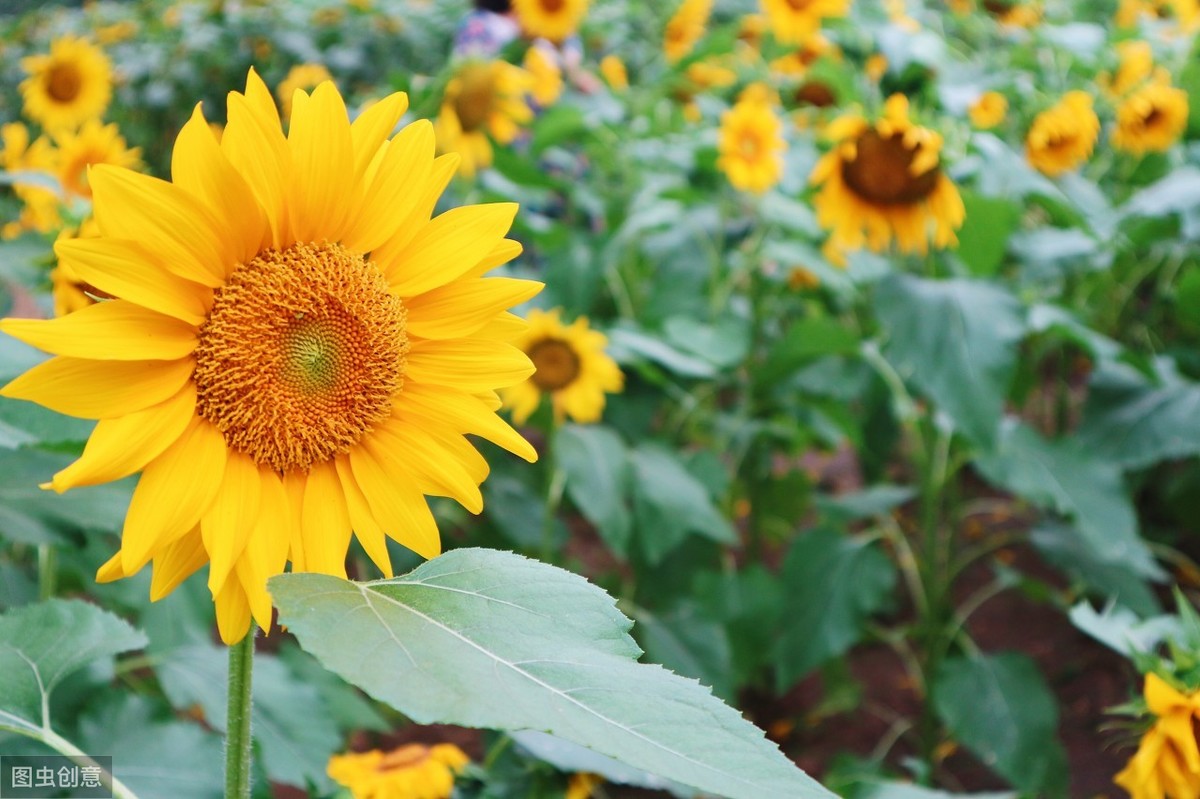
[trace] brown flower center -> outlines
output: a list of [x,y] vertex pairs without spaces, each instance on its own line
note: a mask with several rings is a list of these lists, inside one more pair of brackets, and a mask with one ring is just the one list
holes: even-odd
[[297,243],[284,250],[265,250],[248,263],[239,265],[217,294],[196,348],[197,413],[220,429],[230,447],[279,472],[302,470],[345,452],[391,412],[393,395],[401,389],[408,343],[405,331],[406,312],[377,266],[333,243]]
[[566,0],[541,0],[541,4],[544,11],[552,14],[557,13],[562,11],[566,4]]
[[1002,16],[1012,10],[1018,3],[1014,0],[985,0],[982,4],[984,9],[995,16]]
[[560,339],[549,338],[536,342],[528,351],[528,355],[537,370],[530,378],[539,389],[545,392],[553,392],[569,385],[579,376],[581,369],[580,359],[574,349],[566,342]]
[[492,113],[495,100],[495,83],[491,67],[485,64],[472,64],[463,68],[459,76],[460,85],[458,93],[454,100],[454,110],[463,131],[469,133],[481,129],[486,123]]
[[47,93],[55,102],[66,104],[73,102],[79,95],[83,85],[83,78],[77,66],[73,63],[57,62],[52,65],[45,76],[45,85]]
[[821,81],[806,81],[797,88],[794,94],[794,100],[798,106],[806,106],[820,108],[830,107],[836,105],[837,99],[835,92],[829,85]]
[[872,127],[857,139],[857,153],[853,160],[846,161],[842,167],[842,176],[848,187],[863,199],[882,205],[908,205],[921,201],[933,192],[941,171],[936,167],[918,175],[913,175],[910,169],[917,151],[904,143],[903,135],[897,132],[885,138]]
[[807,10],[812,4],[813,0],[786,0],[787,5],[794,11],[799,12]]

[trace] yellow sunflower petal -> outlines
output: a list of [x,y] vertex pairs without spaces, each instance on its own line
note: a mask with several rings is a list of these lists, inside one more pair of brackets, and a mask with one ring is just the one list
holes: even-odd
[[183,390],[164,402],[146,409],[117,418],[99,421],[88,440],[80,458],[54,475],[49,486],[59,494],[73,487],[99,484],[123,478],[139,470],[177,441],[194,415],[196,394],[194,386],[188,382]]
[[193,326],[124,300],[111,300],[87,306],[66,316],[50,320],[0,319],[0,330],[28,344],[53,354],[101,360],[174,360],[186,357],[196,348],[197,332]]
[[[483,507],[483,499],[478,487],[486,475],[486,463],[473,448],[458,436],[457,441],[460,447],[448,440],[450,436],[438,436],[429,430],[424,430],[393,417],[378,425],[372,434],[371,447],[406,453],[410,460],[410,473],[417,478],[419,487],[423,493],[453,498],[474,515],[480,513]],[[471,474],[471,455],[483,462],[483,474]]]
[[434,159],[434,139],[432,125],[424,119],[405,127],[388,146],[373,180],[363,198],[362,207],[352,218],[342,243],[351,249],[366,252],[373,251],[403,226],[410,223],[410,216],[418,207],[421,197],[412,187],[426,184]]
[[390,135],[409,106],[407,94],[397,92],[386,97],[361,113],[350,126],[355,156],[355,177],[360,180],[365,176],[368,167],[379,148]]
[[413,381],[443,385],[471,392],[516,384],[534,373],[533,365],[522,351],[505,342],[482,339],[459,339],[455,340],[423,340],[414,342],[407,357],[406,373]]
[[409,224],[399,229],[395,235],[372,253],[372,260],[379,265],[389,279],[394,278],[389,272],[389,263],[397,268],[403,264],[395,257],[404,251],[424,225],[431,217],[438,200],[457,171],[461,159],[458,153],[449,153],[435,158],[428,182],[423,188],[422,196],[417,208],[413,213]]
[[529,300],[541,290],[543,284],[533,281],[508,278],[489,278],[460,280],[405,300],[405,306],[408,310],[407,329],[418,337],[442,339],[469,336],[505,310]]
[[102,584],[125,578],[127,576],[122,565],[120,551],[112,556],[109,560],[98,569],[96,576],[97,582]]
[[194,370],[194,363],[190,358],[172,362],[120,361],[99,361],[57,356],[27,371],[0,390],[0,396],[29,400],[69,416],[93,419],[113,418],[141,410],[164,401],[180,391]]
[[346,577],[345,560],[351,534],[351,522],[345,498],[334,465],[329,462],[321,462],[311,466],[305,483],[301,529],[304,544],[305,570],[342,577]]
[[171,593],[180,584],[208,562],[208,556],[204,547],[200,529],[196,527],[158,552],[153,559],[153,568],[150,596],[152,601],[157,601]]
[[397,398],[397,412],[423,417],[447,425],[460,432],[479,435],[531,463],[537,461],[537,452],[520,434],[494,413],[496,407],[491,407],[482,400],[469,394],[440,386],[414,384],[406,388]]
[[269,91],[252,68],[248,76],[245,95],[232,92],[228,95],[227,111],[228,121],[221,140],[222,151],[248,184],[265,213],[271,232],[270,244],[284,246],[291,243],[288,236],[287,217],[284,193],[291,168],[291,158],[286,139],[282,132],[279,115]]
[[215,497],[200,519],[201,534],[211,562],[208,583],[210,591],[215,595],[221,592],[225,583],[257,525],[259,508],[258,467],[251,459],[240,453],[230,451],[227,455],[223,477]]
[[510,229],[518,207],[515,203],[496,203],[452,209],[438,216],[422,229],[399,257],[400,263],[383,269],[392,282],[394,291],[402,296],[414,296],[445,284],[461,276],[487,256]]
[[222,592],[214,596],[218,628],[222,640],[226,645],[231,646],[241,641],[247,633],[250,627],[251,613],[247,595],[240,582],[236,579],[226,580]]
[[252,617],[262,629],[270,631],[272,618],[272,605],[271,598],[266,586],[267,576],[257,568],[260,564],[248,555],[252,541],[243,555],[237,562],[235,571],[236,581],[242,585]]
[[288,197],[292,231],[298,241],[340,240],[349,210],[349,193],[345,190],[347,178],[354,174],[354,154],[349,122],[345,106],[333,82],[327,81],[316,88],[308,101],[294,105],[288,142],[293,164],[293,177]]
[[400,460],[400,455],[379,447],[370,447],[370,440],[366,439],[360,445],[351,449],[349,455],[353,476],[369,505],[373,515],[387,535],[426,558],[436,557],[442,551],[436,524],[423,496],[412,484],[405,466]]
[[336,471],[345,496],[352,529],[368,555],[387,579],[394,575],[383,530],[376,521],[366,499],[354,478],[352,468],[348,457],[342,456],[335,461]]
[[289,510],[287,517],[289,521],[289,556],[292,562],[294,572],[307,571],[307,559],[304,552],[301,518],[303,518],[303,502],[306,477],[302,472],[296,471],[285,473],[282,480],[287,506]]

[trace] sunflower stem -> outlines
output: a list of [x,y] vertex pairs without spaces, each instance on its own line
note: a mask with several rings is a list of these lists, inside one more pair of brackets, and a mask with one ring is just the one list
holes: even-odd
[[225,799],[249,799],[251,792],[251,731],[252,675],[255,631],[253,627],[240,642],[229,648],[228,701],[226,742]]

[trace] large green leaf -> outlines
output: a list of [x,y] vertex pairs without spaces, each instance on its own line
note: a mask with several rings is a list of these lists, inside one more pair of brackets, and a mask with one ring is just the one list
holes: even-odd
[[966,212],[964,224],[958,234],[959,244],[956,254],[975,276],[988,277],[995,274],[1003,261],[1009,237],[1017,227],[1021,216],[1021,208],[1011,200],[1001,197],[989,197],[974,192],[962,191],[962,197]]
[[951,734],[979,757],[987,765],[1020,789],[1045,795],[1060,795],[1065,787],[1065,752],[1056,737],[1058,714],[1054,697],[1032,660],[1019,653],[947,658],[936,675],[933,690],[935,708]]
[[936,281],[895,273],[881,281],[875,293],[875,309],[887,338],[884,353],[902,375],[909,376],[919,389],[955,422],[960,431],[985,448],[993,443],[1016,366],[1016,345],[1026,331],[1024,312],[1017,300],[1005,290],[983,282],[960,279]]
[[362,584],[317,574],[288,574],[273,578],[269,585],[281,618],[304,648],[345,679],[421,723],[437,722],[507,730],[539,730],[570,740],[638,768],[732,799],[801,799],[831,795],[792,764],[756,728],[698,684],[656,666],[636,663],[640,651],[627,633],[631,622],[616,610],[612,598],[577,575],[509,553],[462,548],[428,562],[404,577]]
[[1178,381],[1157,388],[1128,367],[1114,365],[1093,377],[1083,422],[1078,434],[1097,458],[1114,462],[1127,469],[1143,468],[1164,460],[1200,455],[1200,384]]
[[1137,520],[1119,468],[1113,463],[1098,459],[1076,439],[1046,440],[1025,424],[1010,419],[1005,425],[996,450],[979,458],[975,464],[988,480],[1021,496],[1041,507],[1072,518],[1095,558],[1101,562],[1126,566],[1142,578],[1156,578],[1163,575],[1138,532]]
[[735,698],[732,657],[729,639],[724,628],[713,620],[705,617],[695,603],[686,601],[666,613],[658,614],[641,608],[631,613],[636,623],[637,638],[648,658],[683,676],[696,679],[713,689],[714,693],[729,702]]
[[786,586],[783,610],[784,628],[775,647],[777,688],[781,691],[824,662],[845,652],[860,639],[865,621],[889,600],[897,575],[892,563],[875,542],[867,538],[851,537],[830,529],[818,528],[800,536],[790,550],[783,568],[783,580]]
[[657,563],[684,540],[689,533],[699,533],[722,543],[733,544],[737,542],[736,532],[714,506],[704,486],[686,469],[673,452],[656,444],[643,444],[631,453],[635,515],[640,546],[650,563]]
[[119,618],[87,602],[55,599],[10,611],[0,616],[0,726],[36,736],[50,728],[49,696],[63,678],[94,661],[146,646],[147,641],[144,635]]
[[566,475],[566,492],[578,509],[596,528],[610,548],[621,554],[627,553],[629,539],[632,532],[632,520],[627,504],[627,496],[629,485],[629,468],[626,448],[618,435],[608,428],[597,425],[566,425],[558,432],[555,444],[558,462]]
[[53,474],[73,461],[73,457],[27,448],[11,450],[0,449],[0,538],[35,544],[60,542],[70,531],[87,530],[110,531],[119,529],[126,512],[136,477],[114,483],[77,488],[61,495],[39,488],[39,484],[49,480]]

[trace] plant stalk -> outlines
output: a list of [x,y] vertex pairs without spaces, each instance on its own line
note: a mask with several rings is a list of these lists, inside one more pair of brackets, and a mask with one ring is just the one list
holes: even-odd
[[251,795],[251,735],[252,677],[255,631],[253,626],[240,642],[229,648],[228,698],[226,743],[225,786],[225,799],[249,799]]

